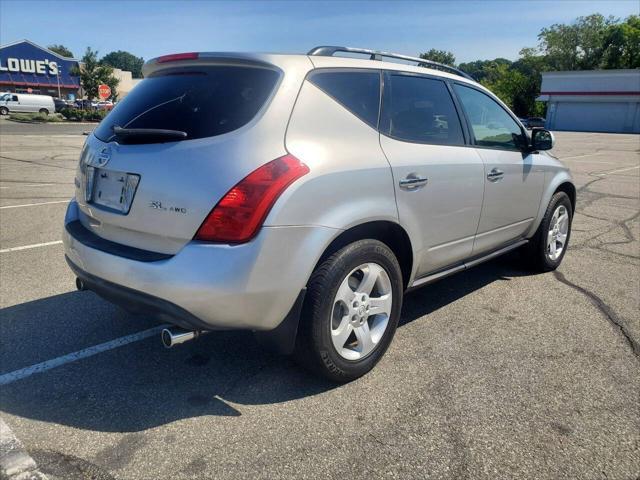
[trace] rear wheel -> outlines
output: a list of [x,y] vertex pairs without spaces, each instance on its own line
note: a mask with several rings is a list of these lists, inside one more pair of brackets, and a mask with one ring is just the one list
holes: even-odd
[[329,257],[316,268],[309,282],[296,348],[295,356],[304,366],[334,381],[347,382],[362,376],[372,369],[384,354],[392,339],[399,319],[402,303],[402,274],[395,255],[385,244],[376,240],[361,240],[348,245]]
[[39,110],[39,113],[45,115],[46,117],[49,113],[49,111],[47,109],[43,108]]
[[527,263],[533,270],[544,272],[555,270],[560,264],[567,250],[571,232],[571,226],[573,213],[571,201],[565,192],[556,192],[551,199],[544,216],[536,233],[527,246],[524,252]]
[[0,115],[8,115],[9,111],[7,107],[0,107]]

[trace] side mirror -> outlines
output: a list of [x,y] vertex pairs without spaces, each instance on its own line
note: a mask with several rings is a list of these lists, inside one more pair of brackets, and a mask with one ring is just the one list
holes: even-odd
[[555,143],[555,138],[552,132],[542,128],[533,128],[531,135],[531,150],[536,151],[550,150],[554,147]]

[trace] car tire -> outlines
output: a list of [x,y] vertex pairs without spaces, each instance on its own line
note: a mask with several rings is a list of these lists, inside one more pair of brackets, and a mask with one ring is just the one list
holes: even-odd
[[377,240],[368,239],[354,242],[344,247],[321,262],[314,271],[309,280],[294,355],[298,362],[315,373],[335,382],[349,382],[369,372],[384,354],[392,340],[398,323],[402,307],[403,285],[401,269],[395,256],[388,246]]
[[573,210],[571,200],[565,192],[556,192],[551,199],[538,229],[523,251],[524,258],[527,264],[533,271],[546,272],[557,269],[566,253],[570,239]]
[[47,116],[49,115],[49,111],[47,109],[43,108],[39,110],[39,113],[44,115]]
[[7,107],[0,107],[0,115],[8,115],[9,113],[9,111]]

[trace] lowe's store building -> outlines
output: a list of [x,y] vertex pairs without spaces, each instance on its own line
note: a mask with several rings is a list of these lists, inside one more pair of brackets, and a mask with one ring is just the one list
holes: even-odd
[[80,65],[77,59],[67,58],[27,40],[20,41],[0,46],[0,92],[8,92],[40,94],[69,99],[74,99],[78,94],[80,87],[80,78],[71,74]]

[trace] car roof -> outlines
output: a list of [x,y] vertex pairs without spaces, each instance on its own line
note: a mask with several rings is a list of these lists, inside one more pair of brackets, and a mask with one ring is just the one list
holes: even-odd
[[332,56],[309,56],[309,58],[316,68],[358,68],[379,69],[420,74],[426,74],[449,78],[453,80],[459,80],[462,82],[480,85],[476,82],[457,74],[447,72],[433,68],[383,60],[375,60],[356,58]]
[[265,66],[273,65],[286,69],[286,64],[305,62],[315,68],[350,68],[387,70],[431,75],[471,84],[484,90],[487,90],[477,82],[458,74],[446,72],[438,69],[383,60],[376,60],[338,56],[273,53],[235,52],[193,52],[198,55],[197,60],[190,60],[175,62],[162,62],[162,57],[152,58],[143,65],[143,73],[145,77],[154,72],[164,68],[174,67],[180,65],[199,65],[215,63],[238,63],[261,64]]

